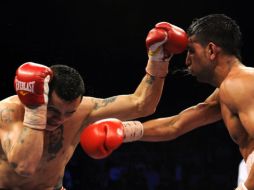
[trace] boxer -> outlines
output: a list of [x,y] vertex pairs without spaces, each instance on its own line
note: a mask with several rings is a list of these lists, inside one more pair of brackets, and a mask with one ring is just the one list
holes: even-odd
[[[106,157],[121,145],[122,142],[127,142],[139,140],[144,141],[167,141],[172,140],[190,131],[223,119],[229,133],[233,140],[239,147],[242,156],[246,163],[247,169],[247,179],[236,188],[236,190],[254,190],[254,90],[254,68],[245,66],[242,62],[240,50],[242,42],[240,29],[235,20],[223,14],[211,14],[194,20],[188,29],[188,50],[186,60],[186,65],[190,73],[197,78],[198,81],[205,82],[214,86],[215,90],[207,99],[200,103],[184,110],[176,115],[163,118],[154,119],[143,123],[130,121],[123,122],[115,119],[97,121],[84,130],[81,136],[81,144],[87,154],[94,158],[98,159]],[[216,189],[222,189],[221,186]]]
[[148,33],[146,41],[148,56],[149,57],[145,75],[138,87],[132,94],[126,95],[120,95],[104,99],[92,97],[84,96],[85,90],[83,79],[75,69],[65,65],[54,65],[50,67],[40,64],[31,62],[27,62],[23,64],[17,69],[14,84],[17,95],[8,97],[0,102],[0,138],[1,142],[0,151],[0,189],[31,190],[56,190],[63,189],[62,184],[65,167],[72,156],[75,149],[79,143],[81,132],[90,124],[101,119],[111,117],[116,117],[123,120],[127,120],[146,116],[152,114],[155,110],[160,99],[164,83],[164,79],[168,72],[168,67],[169,61],[173,54],[177,54],[183,51],[187,45],[187,36],[185,31],[169,23],[164,22],[157,25],[153,31]]

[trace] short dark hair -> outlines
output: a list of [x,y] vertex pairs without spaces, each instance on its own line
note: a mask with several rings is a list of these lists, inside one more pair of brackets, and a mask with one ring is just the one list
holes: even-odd
[[85,88],[83,79],[77,70],[73,68],[66,65],[53,65],[49,68],[51,68],[53,72],[53,77],[49,84],[49,98],[54,90],[58,96],[62,99],[66,101],[71,101],[79,97],[83,97],[83,96],[85,92]]
[[205,46],[206,45],[210,42],[214,43],[222,48],[224,52],[230,55],[234,55],[238,58],[241,59],[242,36],[240,29],[235,20],[223,14],[212,14],[196,19],[194,19],[192,23],[187,30],[188,35],[189,37],[193,35],[195,35],[197,39],[200,44]]

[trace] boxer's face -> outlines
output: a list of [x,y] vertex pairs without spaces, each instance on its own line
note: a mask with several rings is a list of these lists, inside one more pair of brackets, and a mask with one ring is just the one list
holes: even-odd
[[73,101],[69,102],[67,102],[58,97],[56,93],[53,91],[51,96],[49,100],[47,114],[47,129],[49,130],[60,126],[61,125],[73,115],[76,111],[81,102],[81,97],[79,97]]
[[188,50],[186,58],[186,66],[187,66],[190,73],[197,78],[198,81],[204,82],[208,82],[211,72],[210,62],[211,62],[208,58],[208,53],[207,55],[208,49],[209,48],[203,46],[195,40],[195,37],[190,37],[189,39],[188,46]]

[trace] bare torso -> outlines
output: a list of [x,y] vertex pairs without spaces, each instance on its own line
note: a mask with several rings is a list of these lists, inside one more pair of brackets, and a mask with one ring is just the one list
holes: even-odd
[[252,115],[254,112],[254,99],[253,101],[254,93],[253,83],[254,77],[254,69],[247,67],[240,67],[240,69],[231,72],[222,84],[220,88],[219,97],[220,97],[221,111],[224,122],[226,126],[233,141],[238,144],[241,153],[244,159],[246,160],[248,156],[254,149],[254,143],[253,132],[254,126],[253,119],[254,115]]
[[246,160],[248,156],[254,149],[254,139],[248,135],[248,134],[244,128],[239,118],[239,116],[231,112],[229,108],[226,105],[222,104],[221,105],[221,109],[224,122],[227,128],[232,139],[235,143],[239,145],[239,148],[242,155],[245,160]]
[[[9,126],[11,127],[0,126],[1,132],[1,141],[2,145],[0,148],[0,189],[23,190],[28,190],[33,189],[40,190],[49,190],[61,187],[62,183],[62,179],[64,174],[64,170],[66,165],[70,159],[79,141],[80,129],[83,124],[83,118],[77,114],[58,128],[53,131],[46,131],[44,139],[45,144],[44,146],[43,155],[34,175],[30,177],[23,177],[17,174],[11,166],[11,165],[7,160],[5,153],[1,147],[8,146],[9,139],[17,138],[21,130],[20,126]],[[1,117],[5,117],[6,121],[11,118],[11,113],[3,115],[1,111]],[[12,97],[12,101],[17,102],[16,98]],[[30,151],[36,151],[35,149]]]

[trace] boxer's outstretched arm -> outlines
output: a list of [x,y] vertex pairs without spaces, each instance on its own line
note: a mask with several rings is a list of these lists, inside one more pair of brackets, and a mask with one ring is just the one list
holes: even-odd
[[93,158],[98,159],[104,158],[108,156],[124,142],[130,142],[139,140],[153,142],[171,140],[176,138],[181,135],[186,133],[198,127],[220,120],[221,118],[220,106],[218,100],[218,90],[216,90],[211,96],[206,99],[206,101],[195,106],[189,108],[183,111],[177,115],[165,118],[161,118],[148,121],[142,124],[141,122],[137,121],[122,121],[118,119],[114,118],[103,119],[93,123],[83,130],[80,137],[80,141],[81,145],[86,153]]
[[188,108],[184,110],[178,114],[173,116],[162,118],[154,119],[143,123],[144,129],[144,136],[139,140],[144,141],[150,141],[152,142],[172,140],[192,130],[205,125],[218,121],[222,119],[219,101],[218,100],[218,89],[216,89],[213,94],[210,95],[204,102]]
[[[93,109],[88,120],[92,122],[103,118],[110,117],[114,117],[118,118],[122,120],[127,120],[146,116],[154,113],[159,102],[163,89],[164,84],[164,80],[168,72],[168,67],[169,61],[173,54],[178,54],[185,50],[187,43],[187,36],[185,31],[169,23],[164,22],[162,23],[158,23],[148,34],[146,39],[146,43],[149,59],[146,68],[147,73],[144,77],[139,85],[136,89],[133,94],[117,96],[105,99],[95,99],[91,98],[90,101],[93,101]],[[130,78],[132,77],[130,72]],[[127,83],[129,79],[126,79]]]
[[105,118],[114,117],[123,120],[127,120],[145,116],[152,114],[155,110],[160,99],[162,92],[164,83],[164,79],[154,77],[149,75],[145,75],[135,92],[133,94],[121,95],[111,97],[103,99],[96,98],[90,97],[86,97],[82,100],[86,105],[90,103],[91,110],[92,110],[88,118],[89,122],[93,122]]

